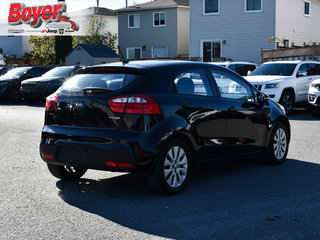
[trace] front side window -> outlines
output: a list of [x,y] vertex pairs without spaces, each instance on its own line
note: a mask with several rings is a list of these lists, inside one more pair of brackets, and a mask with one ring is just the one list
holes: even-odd
[[157,27],[158,26],[166,26],[166,13],[164,12],[156,12],[158,13],[154,13],[154,17],[153,17],[154,22],[153,26]]
[[132,14],[128,15],[128,27],[131,28],[140,28],[140,14]]
[[245,83],[236,77],[228,73],[216,70],[211,70],[212,75],[214,78],[217,84],[221,97],[231,99],[245,101],[254,101],[254,97],[251,90],[250,86]]
[[137,59],[141,59],[142,57],[142,49],[139,47],[133,47],[131,48],[127,48],[127,59],[132,60]]
[[258,12],[262,11],[262,0],[245,0],[245,11],[248,12]]
[[219,14],[220,10],[220,0],[203,0],[204,2],[204,14]]
[[208,80],[204,71],[200,70],[194,70],[192,71],[187,71],[182,73],[178,75],[174,81],[176,88],[178,94],[189,95],[213,96],[211,88]]
[[304,14],[307,16],[311,15],[310,14],[310,2],[305,1],[304,4]]

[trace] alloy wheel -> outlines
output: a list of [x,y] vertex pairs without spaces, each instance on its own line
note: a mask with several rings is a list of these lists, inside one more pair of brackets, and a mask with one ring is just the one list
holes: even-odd
[[281,128],[278,128],[274,136],[274,143],[273,145],[274,155],[276,159],[280,160],[285,156],[287,148],[287,138],[285,130]]
[[173,188],[177,188],[181,186],[184,182],[186,180],[188,169],[188,161],[186,153],[181,146],[173,146],[168,152],[166,156],[166,158],[164,162],[164,176],[166,181],[169,186]]

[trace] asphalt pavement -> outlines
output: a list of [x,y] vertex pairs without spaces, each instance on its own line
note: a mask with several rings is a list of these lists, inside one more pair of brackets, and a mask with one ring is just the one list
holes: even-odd
[[89,170],[80,181],[71,183],[58,180],[51,176],[45,164],[40,158],[38,149],[44,117],[44,108],[40,105],[16,105],[0,104],[0,239],[150,239],[229,239],[246,240],[271,239],[282,240],[295,239],[312,240],[320,238],[320,167],[319,150],[320,136],[319,132],[320,118],[314,118],[304,109],[296,110],[290,118],[292,137],[287,162],[280,166],[271,166],[263,164],[255,159],[238,160],[207,166],[194,170],[189,185],[182,194],[170,197],[158,196],[150,192],[143,176]]

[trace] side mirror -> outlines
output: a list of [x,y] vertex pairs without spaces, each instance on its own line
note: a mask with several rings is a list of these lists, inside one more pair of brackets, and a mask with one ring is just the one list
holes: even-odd
[[299,70],[297,74],[297,77],[306,77],[307,75],[307,71],[305,70]]
[[260,104],[264,103],[266,100],[266,96],[262,93],[260,91],[257,95],[257,102]]

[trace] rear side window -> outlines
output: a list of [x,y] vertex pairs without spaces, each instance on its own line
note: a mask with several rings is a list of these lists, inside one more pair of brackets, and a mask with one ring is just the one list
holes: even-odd
[[116,91],[124,88],[133,83],[140,82],[144,76],[140,75],[132,74],[119,73],[111,74],[108,73],[104,74],[80,74],[76,75],[66,82],[61,88],[61,92],[81,92],[85,88],[100,88],[107,89],[112,91]]
[[307,72],[308,76],[316,75],[320,75],[320,64],[307,64]]
[[191,95],[213,96],[211,88],[208,80],[204,71],[202,70],[195,70],[191,71],[187,71],[179,74],[174,81],[176,88],[178,94]]

